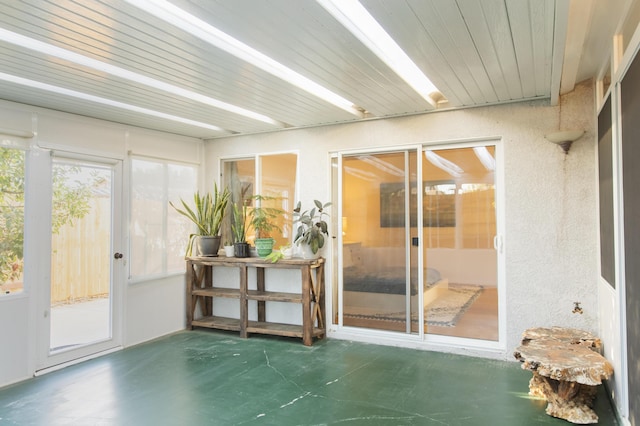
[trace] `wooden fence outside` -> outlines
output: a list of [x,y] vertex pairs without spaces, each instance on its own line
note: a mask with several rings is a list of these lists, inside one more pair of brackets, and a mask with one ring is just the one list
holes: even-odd
[[110,237],[111,207],[109,198],[93,198],[91,212],[84,217],[62,227],[59,233],[52,236],[51,304],[70,303],[74,301],[107,296],[110,291],[111,256]]

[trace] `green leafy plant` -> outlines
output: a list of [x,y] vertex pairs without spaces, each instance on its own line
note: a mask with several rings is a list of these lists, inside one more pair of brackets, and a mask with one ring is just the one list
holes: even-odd
[[265,257],[265,259],[272,262],[272,263],[276,263],[280,260],[284,258],[284,253],[281,253],[283,252],[279,250],[275,250]]
[[198,231],[189,235],[189,243],[187,249],[187,257],[192,251],[193,241],[196,236],[218,236],[223,221],[226,208],[231,195],[230,191],[227,187],[223,191],[219,191],[217,184],[214,184],[214,194],[208,193],[201,195],[198,190],[194,195],[194,208],[191,208],[184,200],[180,200],[183,208],[176,207],[171,201],[170,204],[176,211],[191,220],[197,227]]
[[329,236],[328,227],[325,217],[330,215],[324,210],[332,204],[330,202],[323,204],[319,200],[314,200],[315,207],[310,210],[301,211],[301,202],[299,202],[293,211],[294,223],[299,223],[294,241],[298,245],[305,244],[309,246],[313,254],[317,253],[319,249],[323,247],[325,243],[325,236]]
[[[272,253],[271,253],[265,257],[265,259],[271,261],[272,263],[276,263],[280,260],[285,258],[286,257],[285,252],[286,250],[290,249],[291,245],[287,244],[288,245],[280,246],[279,250],[272,251]],[[290,253],[289,256],[290,258]]]
[[242,243],[246,242],[247,215],[248,215],[247,211],[248,209],[245,201],[243,201],[240,208],[237,203],[233,203],[233,222],[231,226],[232,230],[233,238],[235,243]]
[[277,200],[277,197],[254,195],[252,198],[257,201],[256,205],[249,214],[250,216],[250,223],[254,230],[256,238],[269,238],[272,232],[281,230],[279,226],[276,223],[276,219],[284,214],[283,210],[276,207],[270,207],[265,205],[272,201]]

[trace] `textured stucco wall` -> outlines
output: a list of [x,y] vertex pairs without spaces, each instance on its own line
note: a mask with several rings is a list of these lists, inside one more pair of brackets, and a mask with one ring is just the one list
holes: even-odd
[[[329,152],[369,147],[373,148],[453,141],[471,138],[502,138],[504,151],[505,228],[504,245],[506,308],[506,343],[497,356],[510,359],[524,329],[535,326],[562,325],[597,331],[597,293],[595,120],[592,84],[588,82],[577,86],[575,91],[562,97],[560,106],[549,106],[547,101],[537,101],[419,115],[218,139],[206,143],[207,183],[217,178],[220,158],[246,154],[298,150],[300,166],[300,199],[305,203],[315,199],[330,200],[330,184]],[[561,148],[546,141],[543,135],[560,129],[577,128],[587,131],[566,156]],[[578,300],[585,311],[582,315],[572,313],[573,305]]]

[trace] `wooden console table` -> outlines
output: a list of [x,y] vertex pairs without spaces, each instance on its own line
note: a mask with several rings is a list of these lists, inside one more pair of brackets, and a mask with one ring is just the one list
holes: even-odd
[[[323,338],[326,332],[324,306],[324,259],[284,259],[274,263],[257,257],[239,258],[219,256],[221,257],[187,257],[186,262],[186,302],[187,328],[200,327],[237,331],[245,338],[251,333],[267,334],[302,338],[304,344],[308,346],[312,345],[314,337]],[[265,291],[265,272],[266,268],[285,269],[299,269],[301,273],[301,293],[292,293]],[[270,301],[296,303],[302,304],[302,325],[266,322],[266,302]],[[237,289],[218,287],[213,282],[213,267],[231,267],[239,269],[240,277]],[[240,314],[238,319],[216,316],[213,309],[213,297],[234,299],[240,302]],[[249,321],[248,316],[248,300],[257,300],[258,321]],[[248,268],[256,268],[256,290],[248,290]],[[202,317],[194,318],[196,305],[200,305]]]

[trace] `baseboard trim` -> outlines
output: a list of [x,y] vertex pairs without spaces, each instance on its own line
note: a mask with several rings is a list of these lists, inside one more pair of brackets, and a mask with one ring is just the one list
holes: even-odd
[[52,372],[62,369],[66,367],[78,364],[82,362],[90,360],[99,357],[122,350],[123,349],[122,345],[108,350],[98,352],[93,354],[70,361],[59,364],[41,369],[34,372],[33,376],[36,377]]

